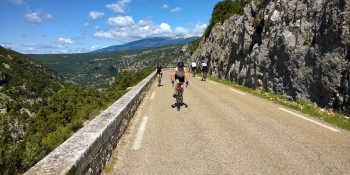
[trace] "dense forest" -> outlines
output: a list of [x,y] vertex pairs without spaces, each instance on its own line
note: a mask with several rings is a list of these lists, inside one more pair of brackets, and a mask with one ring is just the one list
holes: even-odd
[[22,174],[68,138],[75,132],[83,126],[84,122],[93,118],[98,115],[100,111],[105,109],[127,92],[127,88],[135,85],[154,71],[154,67],[147,67],[137,71],[120,71],[114,78],[114,82],[106,87],[106,90],[100,91],[96,86],[91,86],[84,89],[81,85],[64,83],[61,78],[57,73],[49,69],[42,64],[34,61],[16,52],[0,47],[0,59],[3,64],[0,67],[0,111],[0,174]]

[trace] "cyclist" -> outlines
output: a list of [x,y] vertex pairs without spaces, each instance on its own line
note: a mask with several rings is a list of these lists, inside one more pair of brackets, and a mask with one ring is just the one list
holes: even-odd
[[204,81],[205,80],[204,73],[207,74],[208,68],[207,69],[207,64],[203,59],[201,64],[202,68],[202,81]]
[[[175,81],[174,92],[173,96],[175,99],[178,86],[179,81],[180,82],[184,83],[186,79],[186,85],[190,84],[189,83],[189,81],[188,77],[187,72],[184,67],[184,63],[182,62],[178,62],[177,67],[178,68],[175,68],[170,77],[171,81],[171,83],[174,83]],[[183,95],[184,89],[184,84],[181,84],[181,96]]]
[[162,73],[163,75],[162,68],[161,64],[158,64],[157,68],[156,69],[158,77],[159,75],[162,80]]
[[196,69],[196,63],[194,60],[191,64],[191,69],[193,73],[193,77],[195,77]]

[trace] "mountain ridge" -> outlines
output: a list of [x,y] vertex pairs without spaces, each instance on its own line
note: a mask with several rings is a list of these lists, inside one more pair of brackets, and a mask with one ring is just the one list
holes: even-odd
[[164,46],[168,45],[172,45],[185,44],[191,42],[200,38],[200,37],[193,36],[189,37],[155,37],[138,40],[130,42],[125,44],[119,45],[114,45],[99,49],[88,53],[99,53],[108,52],[123,51],[132,50],[147,49],[151,48]]

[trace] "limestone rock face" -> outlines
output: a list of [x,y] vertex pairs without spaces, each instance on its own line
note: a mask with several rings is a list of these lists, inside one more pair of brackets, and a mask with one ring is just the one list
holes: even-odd
[[265,88],[267,91],[282,94],[291,99],[305,99],[312,103],[324,108],[335,109],[350,112],[350,101],[349,97],[350,91],[350,68],[349,64],[350,56],[350,0],[263,0],[260,4],[253,2],[245,7],[243,15],[234,15],[223,23],[217,23],[205,41],[193,54],[190,61],[194,60],[199,63],[203,60],[208,61],[209,71],[208,75],[237,82],[242,85],[259,89]]

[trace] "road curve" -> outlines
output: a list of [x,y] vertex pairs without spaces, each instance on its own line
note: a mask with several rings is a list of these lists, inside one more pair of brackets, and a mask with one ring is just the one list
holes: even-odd
[[208,80],[204,82],[198,77],[190,77],[190,85],[185,89],[184,100],[188,107],[181,106],[180,112],[170,106],[176,102],[172,96],[173,90],[169,78],[171,71],[166,70],[163,77],[163,86],[159,87],[154,82],[118,145],[112,156],[116,161],[113,165],[113,171],[109,173],[103,172],[103,174],[208,174],[325,174],[350,174],[350,132],[336,127],[316,119],[271,102],[240,91],[229,86]]

